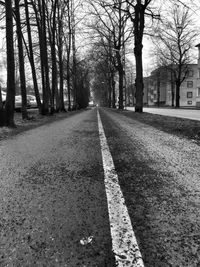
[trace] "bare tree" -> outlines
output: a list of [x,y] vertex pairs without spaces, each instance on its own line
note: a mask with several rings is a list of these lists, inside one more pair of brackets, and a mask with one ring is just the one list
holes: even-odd
[[143,39],[145,26],[145,18],[159,18],[159,13],[155,14],[153,8],[152,10],[151,4],[154,3],[154,0],[136,0],[132,1],[128,0],[125,0],[126,4],[127,4],[124,10],[126,12],[127,12],[133,24],[134,28],[134,51],[136,66],[136,74],[135,85],[136,89],[135,96],[136,100],[135,109],[136,112],[142,112],[143,110],[143,86],[144,88],[143,81],[143,63],[142,59]]
[[[43,98],[43,115],[48,113],[49,102],[51,105],[51,114],[53,114],[56,106],[56,111],[65,111],[64,102],[64,90],[63,86],[64,82],[64,74],[63,65],[65,54],[64,48],[67,51],[66,42],[63,40],[66,40],[65,35],[68,35],[68,26],[66,22],[67,15],[69,10],[70,1],[62,0],[31,0],[32,7],[34,11],[34,16],[38,30],[38,40],[36,40],[36,44],[40,47],[40,51],[38,59],[39,59],[41,63],[41,68],[40,66],[42,80]],[[58,88],[59,84],[61,86]],[[69,69],[69,66],[66,67]]]
[[15,0],[15,16],[17,32],[18,48],[19,64],[20,82],[21,91],[22,99],[22,106],[21,110],[22,112],[22,118],[24,119],[28,119],[27,105],[27,101],[26,82],[25,74],[24,59],[23,42],[22,35],[21,24],[20,9],[19,0]]
[[[118,73],[119,83],[119,109],[123,109],[124,105],[123,106],[124,96],[124,66],[123,62],[124,58],[124,50],[125,44],[129,39],[131,35],[131,30],[128,24],[128,15],[122,11],[124,5],[122,0],[110,1],[97,0],[90,2],[93,8],[93,13],[91,12],[96,18],[95,22],[89,26],[96,32],[96,36],[98,37],[98,45],[100,38],[102,40],[101,44],[107,51],[110,56],[111,61],[112,59],[112,54],[114,54],[116,59],[115,63],[115,67]],[[111,86],[114,88],[114,81]],[[115,99],[115,92],[113,97]]]
[[47,43],[48,45],[47,34],[47,5],[47,1],[43,0],[31,0],[31,5],[34,12],[35,20],[37,26],[38,34],[38,42],[40,50],[39,57],[41,64],[40,71],[41,69],[42,89],[43,98],[42,107],[42,114],[44,115],[49,113],[49,109],[50,95],[51,94],[50,90],[49,69],[48,52],[48,48]]
[[15,96],[15,64],[14,55],[13,34],[13,20],[12,11],[13,13],[12,4],[12,0],[7,0],[5,1],[6,13],[6,36],[7,56],[7,92],[5,108],[5,124],[12,127],[15,126],[14,121],[14,116]]
[[30,16],[28,2],[27,0],[24,1],[25,9],[26,21],[27,29],[28,41],[28,45],[29,49],[27,48],[29,60],[30,62],[32,72],[33,82],[35,93],[37,103],[39,110],[40,115],[42,112],[41,100],[40,99],[39,90],[38,86],[37,77],[35,63],[33,48],[33,44],[32,37],[31,29]]
[[[103,40],[102,37],[99,41],[94,44],[91,51],[90,52],[90,59],[93,72],[93,79],[101,83],[101,86],[97,86],[103,93],[98,95],[98,92],[96,95],[100,96],[100,95],[104,97],[104,99],[102,103],[106,104],[106,106],[116,108],[115,83],[115,79],[114,81],[116,70],[116,65],[115,67],[116,62],[115,53],[113,53],[112,46],[108,40]],[[102,86],[105,90],[102,91]],[[95,92],[95,87],[94,90]]]
[[156,47],[157,56],[161,65],[166,67],[172,73],[172,77],[176,87],[175,92],[176,101],[175,102],[176,107],[180,107],[180,86],[187,76],[188,72],[188,64],[190,64],[192,60],[191,53],[195,39],[197,36],[197,32],[193,24],[189,9],[185,6],[173,5],[171,9],[167,12],[166,16],[155,30],[157,33],[156,38],[154,38],[154,43]]
[[[92,71],[93,76],[92,83],[92,89],[94,96],[95,102],[99,104],[100,105],[110,107],[111,105],[111,99],[109,72],[110,64],[104,49],[102,46],[100,46],[95,48],[95,53],[92,53],[94,50],[91,51],[91,56],[90,54],[91,59]],[[97,54],[97,50],[98,52],[98,57]]]
[[58,95],[58,78],[57,73],[58,75],[57,66],[56,46],[56,41],[57,21],[57,16],[58,4],[58,0],[51,0],[49,4],[50,6],[51,7],[47,8],[47,18],[48,16],[47,25],[49,38],[49,42],[51,50],[51,60],[52,76],[51,80],[52,84],[51,95],[51,113],[52,115],[55,111],[55,105],[54,101],[56,96],[56,108],[57,112],[59,110]]
[[[66,4],[65,1],[60,0],[58,3],[58,21],[57,40],[58,55],[59,73],[60,88],[59,101],[59,107],[60,111],[66,111],[64,104],[64,63],[64,58],[63,54],[64,46],[64,25],[63,21],[64,17],[64,13],[66,12],[66,7],[65,9]],[[68,0],[67,2],[69,2]]]

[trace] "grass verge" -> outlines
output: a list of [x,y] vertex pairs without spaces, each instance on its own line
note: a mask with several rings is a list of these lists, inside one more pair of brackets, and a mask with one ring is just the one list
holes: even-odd
[[18,134],[25,131],[35,128],[48,123],[52,123],[57,120],[66,118],[73,115],[79,113],[77,112],[81,112],[81,110],[77,111],[66,112],[54,113],[54,115],[50,115],[44,116],[38,114],[38,110],[29,110],[28,112],[30,119],[28,120],[23,120],[20,112],[15,112],[14,121],[15,119],[16,128],[2,127],[0,127],[0,141],[8,138]]
[[199,145],[200,145],[200,121],[197,121],[188,119],[172,117],[154,114],[146,113],[145,112],[141,113],[137,113],[132,111],[124,110],[125,111],[117,110],[113,110],[116,112],[133,119],[151,126],[162,131],[179,136],[187,138],[192,140]]

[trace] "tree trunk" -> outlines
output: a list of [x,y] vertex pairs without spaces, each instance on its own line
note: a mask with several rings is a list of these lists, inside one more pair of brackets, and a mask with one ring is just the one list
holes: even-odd
[[5,108],[5,124],[8,126],[13,127],[15,126],[14,121],[14,117],[15,97],[15,64],[14,55],[13,34],[13,27],[12,6],[12,0],[7,0],[5,1],[6,15],[6,37],[7,57],[7,92]]
[[171,83],[171,96],[172,94],[171,102],[171,106],[174,107],[174,96],[175,98],[174,91],[174,84],[172,80]]
[[46,5],[45,0],[42,0],[42,32],[43,40],[42,38],[43,45],[42,43],[42,48],[44,55],[44,64],[45,82],[46,93],[45,100],[43,101],[47,102],[45,104],[45,109],[47,112],[47,109],[49,114],[49,100],[52,99],[51,96],[50,86],[49,75],[48,55],[47,43],[47,39],[46,22],[46,16],[45,7]]
[[75,110],[79,109],[78,99],[80,98],[79,93],[80,93],[80,89],[77,82],[77,64],[76,47],[76,28],[75,17],[75,13],[74,0],[72,0],[71,3],[71,22],[72,40],[72,45],[73,63],[73,69],[72,73],[73,77],[72,81],[73,83],[73,110]]
[[46,27],[46,16],[45,7],[46,5],[44,0],[39,0],[37,1],[38,7],[38,11],[34,5],[33,5],[35,12],[37,23],[39,37],[40,53],[41,66],[42,86],[43,99],[42,108],[42,114],[44,115],[49,114],[49,109],[50,91],[49,72],[48,59],[47,46]]
[[112,107],[115,108],[116,108],[116,100],[115,87],[114,74],[112,74]]
[[63,67],[63,21],[62,23],[63,16],[63,12],[62,8],[61,11],[59,8],[58,13],[59,18],[58,25],[58,52],[59,68],[60,86],[59,107],[61,111],[67,111],[65,110],[64,101],[64,79],[63,74],[64,76]]
[[41,71],[42,85],[42,97],[43,97],[41,113],[43,115],[45,115],[49,113],[49,100],[46,83],[45,70],[45,55],[44,50],[45,50],[44,46],[44,42],[43,29],[42,20],[43,14],[41,4],[41,0],[39,0],[37,1],[38,7],[38,11],[33,1],[32,2],[33,7],[35,12],[36,20],[38,31],[39,40],[40,54]]
[[175,104],[176,108],[178,108],[180,107],[180,82],[178,81],[176,81],[176,97],[175,101],[176,105]]
[[119,72],[119,109],[123,109],[124,108],[123,99],[123,67],[121,67],[123,66],[119,67],[118,74]]
[[142,55],[142,51],[143,47],[142,43],[144,27],[144,14],[145,10],[143,6],[139,0],[135,6],[135,10],[134,29],[134,44],[135,42],[134,52],[136,64],[136,78],[135,82],[136,90],[136,95],[135,93],[136,99],[135,112],[142,112],[143,110],[143,86],[144,88],[143,81],[143,74]]
[[[136,66],[136,78],[135,83],[136,89],[135,96],[136,100],[135,107],[135,112],[142,112],[143,110],[143,76],[142,59],[142,48],[138,48],[139,52],[135,52]],[[137,50],[138,47],[134,49]]]
[[[57,69],[56,62],[55,45],[55,39],[53,36],[53,40],[51,44],[50,43],[51,47],[51,53],[52,69],[52,86],[51,101],[50,100],[51,104],[51,113],[52,115],[55,111],[55,95],[57,84]],[[54,33],[53,34],[54,36]]]
[[[73,110],[77,110],[78,108],[78,93],[77,78],[77,72],[76,68],[77,70],[76,61],[75,42],[76,41],[72,40],[73,57],[73,69],[72,73],[73,77]],[[73,39],[75,38],[72,35]]]
[[109,74],[109,78],[108,91],[108,107],[111,108],[112,104],[112,81],[110,76]]
[[123,109],[124,108],[123,101],[123,73],[124,75],[123,70],[123,65],[122,65],[120,52],[119,49],[116,53],[117,59],[117,67],[119,79],[119,109]]
[[22,101],[22,109],[21,107],[22,117],[24,119],[28,119],[27,105],[27,101],[26,82],[25,76],[24,59],[23,44],[22,40],[21,23],[19,4],[19,0],[15,0],[15,8],[16,22],[17,32],[18,48],[19,64],[20,82],[21,91]]
[[[51,104],[51,113],[52,115],[55,111],[55,106],[54,101],[55,103],[55,96],[58,101],[58,96],[57,77],[57,67],[56,48],[56,13],[58,0],[55,0],[53,6],[53,14],[52,23],[50,20],[49,31],[49,38],[51,49],[52,70],[52,85]],[[58,104],[57,100],[56,102],[56,109],[59,109]]]
[[66,57],[67,62],[66,63],[67,79],[67,83],[68,97],[68,111],[70,111],[72,110],[71,103],[71,94],[70,73],[70,57],[72,42],[72,31],[71,14],[70,3],[68,0],[67,5],[68,22],[68,28],[69,32],[68,37],[67,54],[67,59]]
[[42,108],[39,91],[37,80],[35,65],[34,57],[33,52],[33,48],[32,39],[30,23],[29,12],[28,4],[27,0],[25,0],[25,11],[26,15],[27,31],[29,47],[29,59],[32,72],[33,81],[35,94],[36,99],[39,110],[39,114],[43,113],[42,112]]
[[158,72],[157,75],[157,105],[159,108],[160,104],[160,72]]
[[63,71],[63,52],[61,47],[60,46],[62,46],[62,41],[61,43],[58,49],[59,57],[59,69],[60,85],[60,95],[59,100],[60,102],[59,107],[61,111],[67,111],[65,110],[64,101],[64,86]]
[[171,88],[171,106],[174,107],[174,86],[173,75],[172,70],[170,70],[170,74]]

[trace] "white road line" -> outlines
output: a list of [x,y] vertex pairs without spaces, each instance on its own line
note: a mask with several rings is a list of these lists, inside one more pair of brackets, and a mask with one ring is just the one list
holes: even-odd
[[98,109],[97,111],[98,122],[100,141],[102,154],[102,158],[105,178],[104,179],[106,191],[108,207],[110,224],[111,235],[112,239],[112,248],[114,253],[117,266],[122,267],[144,267],[144,265],[134,232],[132,227],[131,222],[125,202],[118,180],[118,176],[115,170],[114,163],[108,146],[103,127],[99,113]]

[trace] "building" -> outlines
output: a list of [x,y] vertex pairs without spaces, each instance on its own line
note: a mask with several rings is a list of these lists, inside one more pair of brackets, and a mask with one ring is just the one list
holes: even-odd
[[[165,67],[161,67],[153,71],[152,71],[150,76],[144,79],[144,97],[143,101],[145,106],[171,106],[175,105],[175,84],[173,80],[171,71]],[[198,60],[197,64],[188,64],[187,67],[188,71],[186,77],[182,83],[180,89],[180,107],[196,107],[200,108],[200,44],[197,45],[199,51]]]
[[157,69],[153,71],[149,77],[144,78],[144,97],[143,102],[144,100],[144,105],[149,106],[160,106],[167,105],[168,100],[168,96],[167,93],[170,89],[170,72],[166,70],[167,69],[162,67]]
[[199,107],[200,107],[200,44],[196,45],[196,46],[198,49],[198,54],[197,69],[197,83],[196,81],[197,85],[196,100],[196,106]]

